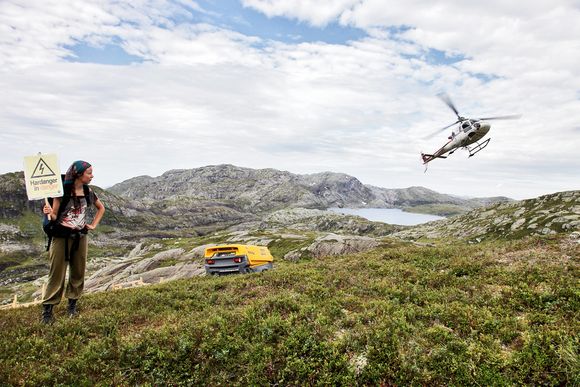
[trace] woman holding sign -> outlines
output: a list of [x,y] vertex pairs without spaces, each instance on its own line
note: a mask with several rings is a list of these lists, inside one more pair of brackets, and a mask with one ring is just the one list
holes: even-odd
[[[53,230],[49,253],[51,263],[47,286],[42,304],[43,306],[42,319],[43,323],[50,323],[54,320],[53,313],[53,307],[60,302],[64,291],[68,301],[67,315],[74,317],[77,313],[77,301],[80,297],[84,286],[84,282],[88,242],[87,233],[97,227],[105,212],[105,207],[93,191],[87,186],[93,178],[93,167],[86,161],[75,161],[66,172],[63,185],[64,195],[59,198],[54,198],[52,206],[46,201],[43,211],[53,224]],[[98,209],[91,223],[87,223],[87,210],[90,205],[94,205]],[[65,281],[67,265],[69,269],[69,276],[65,291]]]

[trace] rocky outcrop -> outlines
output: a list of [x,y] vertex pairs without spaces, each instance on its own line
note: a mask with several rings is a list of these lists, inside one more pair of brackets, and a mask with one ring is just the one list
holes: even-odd
[[[86,282],[85,286],[86,292],[93,292],[111,290],[135,282],[146,284],[151,284],[178,279],[204,275],[203,256],[205,248],[216,245],[206,244],[197,246],[187,252],[181,248],[164,250],[160,244],[153,243],[147,246],[139,242],[127,256],[104,264],[100,269],[94,272]],[[380,244],[379,239],[363,236],[330,234],[324,233],[306,247],[294,250],[285,255],[284,259],[295,261],[304,258],[318,258],[329,256],[355,253],[372,249]],[[284,239],[297,241],[306,240],[307,236],[294,234],[267,234],[271,237],[259,237],[250,231],[233,231],[222,236],[223,243],[237,243],[267,246],[272,242]],[[155,251],[159,251],[151,257],[146,257]]]
[[351,254],[370,250],[378,246],[380,242],[374,238],[362,236],[349,236],[333,234],[327,234],[316,239],[312,244],[307,247],[291,251],[284,256],[285,260],[296,261],[305,257],[319,258],[329,256]]
[[21,216],[28,210],[34,210],[37,206],[38,201],[28,201],[25,184],[24,175],[22,171],[0,175],[0,219],[4,218],[9,219]]
[[[22,235],[19,227],[15,226],[16,225],[4,224],[0,223],[0,242],[4,242],[11,241],[22,238]],[[0,247],[1,249],[1,244]]]
[[259,223],[258,228],[275,230],[280,229],[286,229],[290,228],[295,230],[308,231],[331,232],[356,235],[363,235],[384,236],[405,228],[402,226],[391,225],[380,222],[373,222],[358,216],[339,214],[334,212],[312,209],[295,208],[277,211],[268,215]]
[[485,239],[504,238],[516,238],[528,235],[546,235],[572,232],[580,230],[580,191],[568,191],[543,196],[533,199],[494,205],[470,212],[444,220],[429,223],[398,232],[394,236],[406,239],[420,239],[456,238],[477,241]]
[[202,263],[198,260],[194,260],[192,254],[186,252],[182,249],[178,248],[160,252],[149,258],[143,258],[139,256],[135,256],[135,250],[126,258],[122,259],[118,262],[114,262],[95,272],[85,283],[85,288],[88,293],[100,291],[110,290],[116,285],[121,285],[139,280],[146,284],[150,284],[202,275],[205,273]]

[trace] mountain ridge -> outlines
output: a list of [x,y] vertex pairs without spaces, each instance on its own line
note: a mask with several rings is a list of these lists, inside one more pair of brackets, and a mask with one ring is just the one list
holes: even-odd
[[[332,207],[376,208],[396,208],[411,209],[418,206],[433,205],[447,205],[455,208],[440,215],[448,215],[461,212],[479,206],[483,203],[503,202],[513,200],[505,197],[463,199],[457,196],[439,193],[424,187],[417,186],[406,188],[385,188],[364,184],[355,177],[343,173],[323,172],[302,175],[270,168],[264,169],[243,168],[228,164],[221,164],[189,169],[176,169],[168,171],[157,177],[141,176],[126,180],[109,188],[110,192],[131,199],[135,199],[150,203],[154,201],[188,197],[200,200],[213,200],[232,206],[238,210],[254,213],[260,213],[290,207],[321,209]],[[232,204],[235,199],[238,203]]]
[[[185,211],[201,212],[204,208],[211,214],[219,207],[223,217],[235,220],[245,214],[257,215],[286,208],[326,209],[330,207],[377,208],[400,208],[408,211],[429,213],[446,216],[457,214],[480,206],[498,202],[508,202],[512,200],[505,197],[464,199],[454,195],[442,194],[424,187],[414,186],[407,188],[385,188],[364,184],[355,177],[343,173],[325,172],[301,175],[269,168],[263,169],[244,168],[228,164],[222,164],[189,169],[176,169],[170,170],[157,177],[142,175],[124,181],[106,189],[94,186],[95,191],[102,196],[113,211],[108,211],[104,223],[114,225],[133,224],[135,219],[145,222],[150,215],[166,217],[160,224],[169,227],[178,227],[179,223],[174,217],[180,206]],[[38,207],[38,201],[28,201],[24,187],[24,177],[22,171],[0,175],[0,197],[1,207],[0,218],[12,218],[20,216],[28,210],[33,211]],[[203,217],[195,222],[204,223]]]

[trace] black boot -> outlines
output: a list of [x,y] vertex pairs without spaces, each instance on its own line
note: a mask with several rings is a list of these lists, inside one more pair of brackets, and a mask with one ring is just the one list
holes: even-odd
[[68,299],[67,314],[68,312],[69,317],[74,317],[78,315],[78,312],[76,307],[77,301],[77,299]]
[[47,324],[51,324],[54,322],[53,311],[53,305],[49,304],[43,304],[42,319],[42,323]]

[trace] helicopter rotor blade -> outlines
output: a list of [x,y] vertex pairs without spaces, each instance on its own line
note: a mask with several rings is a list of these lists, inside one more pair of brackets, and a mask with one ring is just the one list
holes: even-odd
[[442,92],[443,93],[439,93],[438,96],[450,109],[452,109],[457,116],[459,119],[460,117],[460,116],[457,109],[453,103],[450,98],[447,94]]
[[516,114],[518,115],[511,115],[499,116],[482,118],[478,118],[478,120],[484,121],[493,120],[508,119],[506,120],[513,119],[517,119],[521,118],[522,115],[520,114]]
[[457,121],[452,123],[434,132],[429,135],[424,137],[423,139],[427,139],[431,138],[447,129],[452,126],[460,122],[461,122],[461,120],[457,120]]

